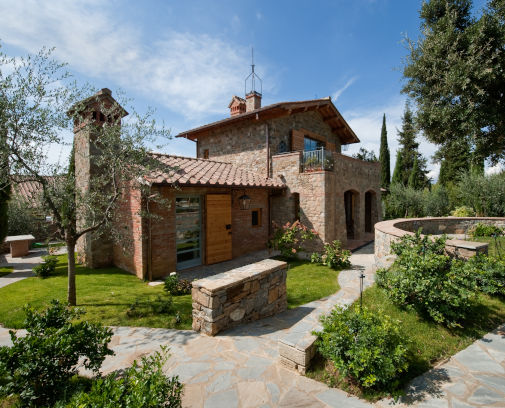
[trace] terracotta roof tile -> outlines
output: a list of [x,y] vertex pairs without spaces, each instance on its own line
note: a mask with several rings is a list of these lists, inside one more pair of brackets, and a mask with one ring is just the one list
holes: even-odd
[[201,159],[153,153],[152,155],[159,160],[165,165],[174,168],[174,170],[159,174],[154,174],[146,179],[151,183],[199,186],[218,186],[251,187],[284,188],[285,184],[278,178],[274,179],[265,177],[244,169],[238,167],[228,163],[205,159]]

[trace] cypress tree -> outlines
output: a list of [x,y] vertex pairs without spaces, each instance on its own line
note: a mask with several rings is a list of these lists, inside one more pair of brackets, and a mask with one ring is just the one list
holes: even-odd
[[390,172],[390,152],[388,146],[387,137],[386,122],[386,118],[384,113],[383,118],[381,133],[380,151],[380,155],[379,160],[381,164],[381,187],[388,189],[390,184],[391,177]]
[[409,176],[408,183],[408,187],[410,188],[417,189],[415,190],[420,189],[423,187],[422,183],[422,179],[424,175],[420,170],[418,163],[418,159],[419,158],[415,157],[412,169]]
[[403,163],[401,150],[398,150],[397,153],[395,167],[393,174],[393,178],[392,179],[391,184],[402,184],[402,179],[401,179]]

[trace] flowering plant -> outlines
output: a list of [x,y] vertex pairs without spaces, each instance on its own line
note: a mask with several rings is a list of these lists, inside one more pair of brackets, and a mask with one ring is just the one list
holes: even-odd
[[274,231],[273,235],[269,242],[269,247],[279,250],[282,256],[289,258],[296,257],[299,252],[304,250],[303,245],[317,236],[317,232],[313,229],[310,229],[298,221],[293,222],[295,223],[286,223],[283,227],[273,222]]

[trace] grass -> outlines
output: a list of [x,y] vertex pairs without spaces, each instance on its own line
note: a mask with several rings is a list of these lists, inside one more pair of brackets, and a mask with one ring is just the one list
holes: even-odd
[[12,273],[13,269],[12,267],[0,267],[0,277],[7,275],[11,273]]
[[[409,340],[410,363],[408,371],[401,378],[402,385],[425,372],[439,362],[455,354],[459,351],[467,347],[487,333],[493,330],[505,321],[505,299],[485,295],[481,294],[466,322],[461,329],[450,329],[426,320],[413,310],[402,309],[394,305],[387,296],[385,290],[375,285],[365,291],[363,295],[363,305],[374,311],[381,310],[395,319],[400,320],[402,329]],[[313,378],[327,383],[332,386],[338,386],[361,397],[371,400],[375,400],[388,394],[371,391],[364,392],[358,388],[338,377],[331,365],[319,357],[308,375]]]
[[313,264],[308,261],[296,260],[288,260],[289,268],[287,275],[287,292],[288,308],[291,309],[318,299],[331,295],[340,289],[338,282],[338,277],[339,271],[334,270],[324,266]]
[[497,237],[496,240],[492,237],[476,237],[474,238],[468,238],[469,241],[480,242],[485,242],[489,244],[488,249],[488,256],[496,256],[500,255],[505,258],[505,237]]
[[[97,269],[90,269],[77,265],[76,270],[77,304],[86,310],[85,320],[113,326],[127,326],[190,329],[192,319],[191,312],[192,308],[190,295],[173,297],[173,307],[171,313],[161,313],[151,310],[151,305],[162,307],[168,297],[163,290],[163,285],[151,287],[133,275],[114,267]],[[19,328],[23,327],[24,316],[23,305],[28,304],[37,309],[47,306],[51,298],[66,301],[67,287],[67,255],[60,255],[55,275],[45,279],[31,278],[16,282],[0,289],[0,323],[6,327],[13,328]],[[136,300],[138,301],[137,310],[141,312],[132,318],[127,315],[127,311]],[[178,325],[175,321],[175,313],[180,312],[181,321]]]
[[[91,269],[76,265],[77,306],[86,309],[85,320],[111,326],[125,326],[191,329],[192,315],[191,295],[174,296],[172,311],[162,312],[166,307],[168,298],[161,285],[152,287],[131,274],[114,267],[97,269]],[[0,289],[0,323],[5,327],[22,329],[24,318],[23,306],[27,304],[37,309],[45,308],[51,299],[66,301],[67,287],[67,255],[58,255],[59,262],[54,275],[45,279],[31,278],[19,281]],[[335,293],[339,288],[337,279],[339,272],[326,267],[299,260],[289,262],[290,267],[287,278],[288,307],[293,308]],[[177,325],[175,318],[177,311],[180,315],[182,321]]]

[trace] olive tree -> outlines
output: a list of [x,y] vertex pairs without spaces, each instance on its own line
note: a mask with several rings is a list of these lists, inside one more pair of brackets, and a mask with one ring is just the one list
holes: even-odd
[[[167,171],[163,164],[150,155],[148,148],[158,141],[170,137],[169,132],[163,124],[157,125],[152,109],[141,115],[131,107],[131,101],[120,95],[119,102],[111,98],[106,102],[88,86],[79,87],[72,78],[65,65],[52,58],[52,49],[43,49],[35,55],[12,58],[0,51],[0,98],[5,104],[2,127],[6,129],[4,147],[7,151],[11,182],[15,182],[13,175],[23,175],[24,179],[37,182],[42,189],[41,199],[45,209],[51,213],[56,227],[64,238],[68,253],[68,304],[76,305],[75,270],[75,250],[78,240],[89,234],[116,236],[115,210],[126,188],[148,189],[149,185],[143,181],[154,171]],[[73,165],[73,153],[69,164],[54,163],[49,160],[49,149],[58,149],[65,144],[65,134],[81,126],[89,126],[90,138],[89,159],[98,170],[85,186],[76,185],[76,176]],[[123,119],[126,114],[123,106],[128,106],[128,120]],[[89,112],[89,106],[93,106],[94,112]]]

